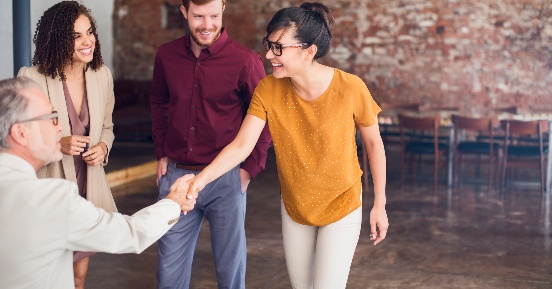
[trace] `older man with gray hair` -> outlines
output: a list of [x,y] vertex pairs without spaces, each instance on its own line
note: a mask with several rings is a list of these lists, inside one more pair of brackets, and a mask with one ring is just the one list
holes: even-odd
[[2,235],[0,239],[0,288],[48,288],[65,289],[74,288],[72,269],[72,250],[115,253],[140,253],[162,236],[178,221],[181,211],[185,213],[193,208],[196,199],[186,199],[187,188],[172,189],[166,198],[130,216],[105,212],[79,196],[76,184],[62,179],[37,179],[36,170],[51,162],[58,161],[62,156],[60,149],[60,137],[61,127],[58,122],[57,115],[47,97],[33,81],[24,77],[0,80],[0,231]]

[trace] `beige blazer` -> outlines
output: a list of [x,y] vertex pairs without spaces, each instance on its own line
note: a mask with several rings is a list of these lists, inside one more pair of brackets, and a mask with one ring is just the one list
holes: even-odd
[[[117,211],[105,174],[103,166],[107,165],[109,153],[114,140],[112,116],[114,105],[113,78],[110,71],[106,66],[102,66],[97,72],[89,68],[85,73],[86,87],[90,119],[90,147],[94,146],[100,142],[104,142],[108,148],[108,153],[103,164],[99,166],[88,166],[87,173],[87,199],[95,205],[109,212]],[[53,107],[59,113],[59,121],[63,128],[61,133],[62,137],[71,136],[69,118],[61,78],[54,79],[39,73],[37,66],[31,67],[22,67],[17,76],[26,76],[34,80],[49,98]],[[62,160],[48,165],[41,169],[37,173],[40,178],[64,178],[76,183],[76,174],[72,155],[63,155]]]
[[5,289],[74,289],[73,266],[73,251],[85,251],[115,253],[140,253],[165,234],[178,220],[181,214],[179,205],[171,200],[164,199],[129,216],[122,215],[118,213],[108,213],[80,197],[75,183],[62,179],[38,179],[33,167],[23,159],[15,155],[0,152],[0,288]]

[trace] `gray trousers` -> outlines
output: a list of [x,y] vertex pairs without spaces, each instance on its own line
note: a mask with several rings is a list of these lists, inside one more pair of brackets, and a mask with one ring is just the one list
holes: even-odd
[[[217,276],[218,288],[239,289],[245,289],[246,251],[246,240],[244,227],[246,202],[246,193],[241,191],[239,167],[236,167],[208,185],[200,192],[194,209],[185,215],[181,214],[180,219],[158,242],[159,261],[157,275],[158,289],[172,288],[177,289],[189,289],[193,257],[197,239],[204,217],[209,223],[211,238],[211,244]],[[170,187],[176,179],[184,175],[197,172],[176,168],[175,164],[169,164],[167,172],[159,181],[159,199],[164,198],[168,193]]]

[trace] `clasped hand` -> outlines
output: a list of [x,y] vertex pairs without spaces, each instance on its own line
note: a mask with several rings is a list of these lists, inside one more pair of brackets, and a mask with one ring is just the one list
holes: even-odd
[[187,174],[177,179],[170,188],[169,193],[166,197],[172,200],[179,204],[182,212],[186,215],[188,211],[192,210],[196,202],[197,195],[189,195],[189,189],[191,186],[190,182],[194,178],[194,174]]
[[176,201],[181,205],[182,212],[186,215],[188,211],[192,210],[196,202],[197,197],[199,192],[204,188],[205,184],[201,175],[188,174],[179,178],[174,182],[170,188],[169,194],[168,198],[173,192],[177,192],[180,202]]
[[61,148],[61,153],[68,155],[81,155],[84,161],[90,166],[95,166],[99,165],[103,163],[107,154],[107,146],[101,142],[87,150],[86,149],[90,142],[90,137],[86,136],[73,135],[69,136],[60,138]]
[[[175,181],[171,187],[171,191],[173,188],[178,189],[185,187],[188,189],[187,197],[191,199],[196,199],[200,191],[203,190],[207,183],[208,183],[204,174],[200,172],[200,174],[190,177],[185,177],[189,175],[179,178]],[[242,191],[243,192],[246,190],[248,185],[251,178],[248,172],[240,168],[240,180]]]

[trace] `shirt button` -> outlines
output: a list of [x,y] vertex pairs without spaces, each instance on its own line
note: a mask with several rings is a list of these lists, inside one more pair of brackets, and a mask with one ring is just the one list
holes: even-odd
[[192,126],[190,129],[193,131],[194,129],[195,131],[195,127]]
[[193,151],[193,148],[189,148],[189,151]]

